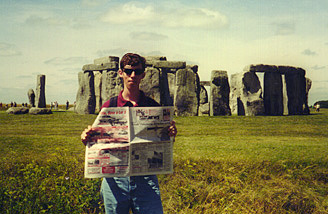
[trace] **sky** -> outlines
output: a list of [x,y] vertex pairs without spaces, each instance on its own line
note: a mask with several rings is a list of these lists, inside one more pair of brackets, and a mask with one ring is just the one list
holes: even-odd
[[242,72],[247,65],[256,64],[282,65],[300,67],[306,70],[306,76],[312,80],[312,86],[309,95],[309,105],[319,100],[328,100],[328,0],[205,0],[201,1],[191,0],[132,1],[118,0],[0,0],[0,102],[7,103],[13,101],[19,103],[28,102],[27,91],[31,88],[36,91],[37,74],[46,74],[46,103],[57,101],[63,105],[68,99],[71,103],[75,101],[78,88],[78,74],[84,64],[92,64],[94,59],[107,56],[116,56],[121,57],[127,52],[134,52],[146,56],[156,55],[166,56],[168,61],[185,61],[189,64],[198,65],[200,80],[209,82],[212,70],[226,70],[230,79],[231,74]]

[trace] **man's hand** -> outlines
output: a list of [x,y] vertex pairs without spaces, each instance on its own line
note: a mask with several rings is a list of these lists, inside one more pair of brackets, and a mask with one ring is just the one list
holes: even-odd
[[90,141],[91,135],[94,131],[90,125],[89,124],[88,128],[87,128],[82,132],[81,137],[82,142],[86,147],[87,142]]
[[170,126],[168,130],[169,132],[169,136],[171,137],[175,137],[177,134],[177,129],[175,125],[175,121],[171,121],[171,122]]

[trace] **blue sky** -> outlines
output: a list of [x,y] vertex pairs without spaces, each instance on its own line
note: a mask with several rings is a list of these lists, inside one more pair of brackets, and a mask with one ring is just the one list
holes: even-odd
[[200,80],[208,81],[212,70],[226,70],[229,75],[240,72],[249,64],[264,64],[299,66],[306,70],[306,76],[313,81],[309,97],[309,103],[319,100],[328,100],[328,0],[291,0],[287,1],[277,0],[240,0],[164,1],[72,0],[41,1],[23,0],[1,0],[0,5],[0,102],[27,102],[27,89],[36,87],[36,75],[46,74],[46,94],[47,102],[56,101],[63,103],[68,99],[71,103],[75,100],[78,84],[77,75],[83,65],[92,63],[95,58],[111,55],[120,57],[126,52],[135,52],[145,55],[162,55],[173,61],[185,61],[189,64],[198,64]]

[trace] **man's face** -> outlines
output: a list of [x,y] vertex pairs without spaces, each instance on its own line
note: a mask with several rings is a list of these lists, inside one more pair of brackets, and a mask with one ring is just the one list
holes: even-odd
[[[138,70],[142,70],[142,65],[140,64],[136,66],[126,65],[125,66],[123,70],[119,70],[119,74],[122,79],[123,79],[124,87],[126,87],[129,89],[139,89],[140,81],[144,78],[145,74],[143,71],[143,73],[138,75],[136,74]],[[133,70],[132,74],[131,71],[131,70]],[[126,72],[123,71],[126,70]]]

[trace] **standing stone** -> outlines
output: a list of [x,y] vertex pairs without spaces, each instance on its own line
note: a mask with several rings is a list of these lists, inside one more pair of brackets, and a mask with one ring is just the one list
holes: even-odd
[[39,108],[46,108],[46,104],[45,91],[45,75],[38,75],[37,78],[36,96],[36,106]]
[[310,110],[308,104],[308,95],[310,88],[311,90],[312,83],[311,79],[307,78],[306,79],[306,95],[305,102],[303,108],[303,114],[307,114],[306,115],[310,114]]
[[156,68],[151,67],[147,67],[145,71],[145,76],[143,80],[142,78],[140,85],[140,89],[149,97],[153,99],[157,102],[159,103],[161,102],[160,99],[160,71]]
[[283,115],[284,110],[283,101],[283,87],[281,74],[279,73],[277,69],[274,69],[274,72],[265,72],[264,75],[264,99],[265,115],[273,115],[277,116],[279,115]]
[[104,103],[112,97],[117,96],[123,88],[123,84],[121,79],[119,76],[118,72],[115,70],[109,70],[107,71],[103,71],[102,76],[102,83],[101,98]]
[[166,106],[172,106],[174,102],[174,100],[170,95],[170,88],[169,84],[170,70],[169,68],[161,68],[160,71],[160,97],[161,101],[160,104]]
[[300,68],[288,67],[284,67],[284,71],[285,75],[286,85],[288,100],[288,114],[291,115],[299,115],[303,114],[303,104],[305,104],[306,100],[306,87],[305,70],[304,70]]
[[94,71],[94,82],[95,98],[96,105],[95,110],[98,111],[99,111],[102,105],[102,100],[101,96],[102,88],[102,73],[99,71]]
[[28,97],[29,103],[31,106],[31,107],[35,107],[35,94],[33,89],[29,89],[27,95],[28,93]]
[[230,104],[233,114],[250,116],[263,115],[264,113],[264,104],[262,96],[262,90],[259,79],[255,72],[250,71],[249,67],[246,67],[243,72],[231,75],[231,95]]
[[193,72],[191,69],[179,69],[176,73],[176,89],[174,97],[174,105],[175,115],[180,116],[198,116],[199,96],[199,90],[196,85],[199,85],[199,81],[198,74]]
[[208,95],[207,91],[205,87],[206,86],[200,85],[200,89],[199,102],[199,111],[198,115],[201,116],[205,115],[209,115],[209,110]]
[[200,96],[199,94],[200,100],[200,104],[204,104],[208,103],[208,94],[206,89],[205,86],[201,85],[200,88]]
[[223,71],[213,70],[211,76],[211,86],[210,107],[210,116],[227,115],[231,115],[231,110],[229,105],[229,101],[230,87],[229,85],[227,71]]
[[94,82],[94,76],[93,72],[79,72],[78,76],[79,82],[79,88],[77,93],[76,102],[76,106],[75,111],[80,114],[91,114],[95,113],[95,103]]
[[174,72],[175,73],[171,72],[173,73],[167,73],[168,88],[169,94],[170,105],[172,106],[174,102],[175,91],[176,87],[176,73]]
[[283,91],[283,109],[284,107],[283,115],[288,115],[288,101],[287,92],[286,85],[285,76],[283,73],[282,77]]

